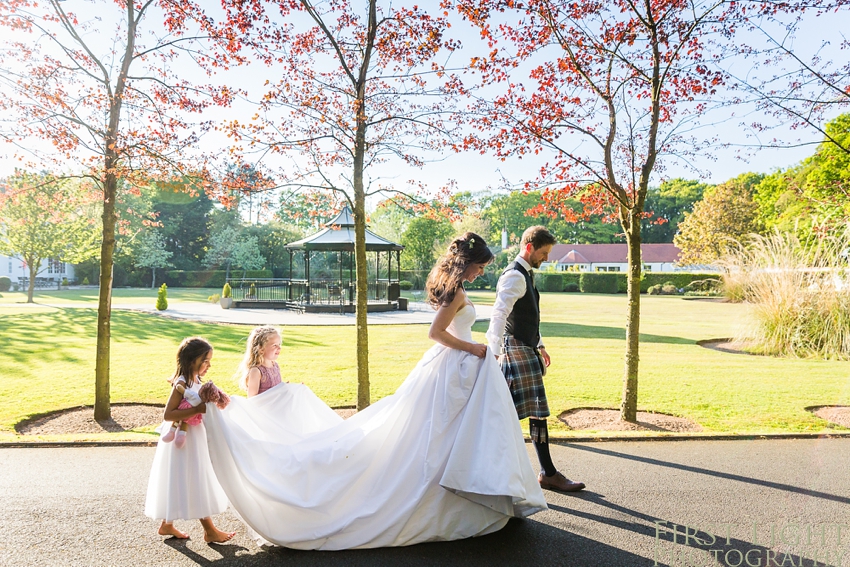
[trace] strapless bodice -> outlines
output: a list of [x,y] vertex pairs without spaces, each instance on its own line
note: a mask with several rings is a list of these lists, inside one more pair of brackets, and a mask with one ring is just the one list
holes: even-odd
[[472,335],[472,327],[476,319],[475,307],[471,304],[467,303],[456,314],[454,318],[446,330],[455,337],[468,342],[473,342]]

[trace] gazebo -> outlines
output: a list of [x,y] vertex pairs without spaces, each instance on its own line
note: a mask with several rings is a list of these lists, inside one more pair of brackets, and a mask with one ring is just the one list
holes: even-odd
[[[234,307],[290,308],[313,312],[344,312],[351,313],[355,311],[356,284],[354,248],[355,238],[354,219],[350,207],[346,207],[322,230],[306,238],[284,245],[289,253],[288,277],[280,279],[231,279]],[[366,229],[367,273],[367,311],[372,312],[406,309],[406,301],[399,301],[400,253],[403,247]]]

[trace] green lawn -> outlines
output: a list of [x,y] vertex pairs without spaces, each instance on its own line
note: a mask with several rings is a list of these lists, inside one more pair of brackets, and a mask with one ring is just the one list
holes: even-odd
[[[97,287],[88,287],[63,290],[34,290],[34,303],[48,305],[75,304],[83,305],[88,304],[96,307],[99,291]],[[113,292],[113,304],[155,304],[157,295],[157,289],[127,288],[115,288]],[[221,288],[168,288],[168,301],[205,302],[209,296],[221,292]],[[2,292],[0,296],[0,305],[22,303],[26,303],[26,292]]]
[[[803,409],[812,405],[850,404],[850,381],[847,363],[810,360],[788,360],[722,353],[697,346],[696,340],[730,336],[746,316],[746,306],[672,297],[643,296],[642,336],[639,408],[687,417],[700,423],[706,432],[745,434],[824,431],[828,424]],[[93,402],[96,290],[38,293],[39,307],[16,306],[23,294],[5,293],[0,298],[0,440],[15,440],[13,425],[28,416]],[[624,344],[625,297],[587,294],[542,294],[543,336],[553,360],[546,382],[552,416],[574,407],[618,407],[621,394]],[[240,358],[249,327],[181,322],[144,313],[113,311],[112,401],[163,402],[168,393],[167,376],[171,373],[177,343],[186,336],[203,335],[217,348],[209,376],[230,393],[239,393],[232,375]],[[286,327],[280,364],[286,380],[304,382],[331,406],[352,404],[356,398],[355,329],[351,327]],[[370,330],[372,401],[393,393],[430,344],[425,325],[371,326]],[[155,290],[116,290],[115,303],[143,303],[155,300]],[[174,290],[169,291],[169,302],[202,301],[215,290]],[[472,299],[480,304],[493,303],[491,292],[472,292]],[[552,430],[566,436],[571,434],[551,419]],[[482,342],[486,324],[478,323],[474,329]],[[139,438],[140,433],[126,433],[108,438]],[[53,305],[80,304],[80,308],[49,307]]]

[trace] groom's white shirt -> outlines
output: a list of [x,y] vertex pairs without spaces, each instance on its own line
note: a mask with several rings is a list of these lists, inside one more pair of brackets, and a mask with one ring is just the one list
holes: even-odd
[[[502,338],[505,331],[506,321],[517,300],[524,296],[526,292],[526,285],[524,276],[517,270],[511,270],[501,275],[497,284],[497,296],[492,311],[490,323],[486,336],[491,351],[498,356],[501,351]],[[520,256],[516,256],[515,261],[531,273],[532,266]],[[538,343],[538,347],[543,345],[542,338]]]

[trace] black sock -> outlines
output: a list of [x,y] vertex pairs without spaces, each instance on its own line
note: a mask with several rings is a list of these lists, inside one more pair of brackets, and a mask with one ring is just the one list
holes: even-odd
[[549,448],[548,439],[548,428],[546,419],[539,419],[529,418],[529,431],[531,439],[537,453],[540,464],[543,471],[546,476],[553,476],[557,471],[552,461]]

